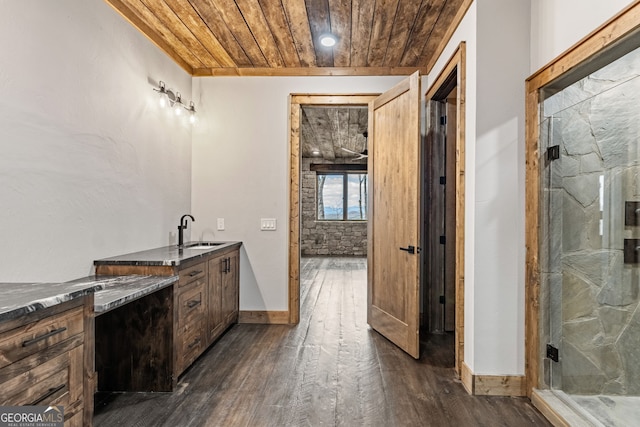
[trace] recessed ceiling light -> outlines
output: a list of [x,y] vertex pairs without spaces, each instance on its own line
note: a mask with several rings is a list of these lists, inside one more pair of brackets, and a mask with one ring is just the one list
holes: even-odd
[[335,45],[337,41],[337,39],[333,34],[327,33],[322,35],[321,35],[319,39],[321,44],[326,47],[331,47]]
[[312,153],[314,155],[318,155],[321,153],[317,150],[313,150]]

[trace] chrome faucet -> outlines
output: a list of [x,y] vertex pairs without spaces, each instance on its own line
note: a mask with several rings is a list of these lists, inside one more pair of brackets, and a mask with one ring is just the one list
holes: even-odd
[[188,214],[186,214],[181,217],[179,226],[178,227],[178,247],[182,247],[184,243],[183,231],[187,228],[187,222],[186,218],[189,217],[193,223],[195,220],[193,216]]

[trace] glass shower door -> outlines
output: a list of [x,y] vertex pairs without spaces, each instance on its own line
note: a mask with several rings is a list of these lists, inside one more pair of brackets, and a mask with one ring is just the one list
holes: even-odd
[[[544,285],[548,291],[549,335],[549,381],[552,389],[561,390],[581,404],[589,403],[578,396],[601,396],[587,406],[612,406],[613,400],[603,400],[602,396],[640,396],[640,311],[639,307],[640,233],[640,80],[640,55],[635,51],[546,99],[543,105],[543,119],[541,123],[541,147],[545,152],[543,170],[542,194],[545,210],[542,214],[541,247]],[[608,425],[618,425],[613,418],[606,418]],[[604,416],[600,407],[598,417],[612,417],[611,412]],[[552,361],[556,348],[559,361]]]

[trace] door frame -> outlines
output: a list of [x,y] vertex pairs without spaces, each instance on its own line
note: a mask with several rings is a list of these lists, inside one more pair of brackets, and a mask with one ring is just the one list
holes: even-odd
[[[547,311],[539,306],[549,295],[541,295],[540,278],[540,235],[540,160],[543,154],[539,152],[539,104],[543,88],[561,84],[563,79],[582,66],[594,66],[602,53],[621,45],[624,41],[640,32],[640,1],[635,1],[615,16],[526,79],[525,142],[526,147],[525,212],[525,243],[526,249],[525,282],[525,372],[527,396],[541,403],[534,390],[544,384],[541,366],[545,354],[541,345],[542,329],[546,322],[541,317]],[[554,416],[554,412],[543,404],[540,408],[546,416]]]
[[288,323],[297,324],[300,320],[300,220],[301,216],[300,209],[300,179],[301,165],[300,142],[300,127],[301,109],[303,105],[328,106],[356,105],[367,106],[371,100],[377,98],[380,94],[290,94],[289,99],[289,123],[290,127],[289,138],[289,156],[290,160],[289,179],[289,211],[288,272],[289,276],[288,289]]
[[[454,275],[455,285],[455,372],[459,377],[463,377],[464,353],[464,297],[465,293],[464,278],[464,259],[465,199],[465,139],[466,121],[465,117],[466,109],[466,42],[461,42],[445,66],[426,92],[425,99],[427,105],[441,89],[449,83],[455,75],[457,92],[456,110],[457,114],[455,157],[455,183],[456,187],[455,208],[455,271]],[[471,372],[467,369],[467,373]]]

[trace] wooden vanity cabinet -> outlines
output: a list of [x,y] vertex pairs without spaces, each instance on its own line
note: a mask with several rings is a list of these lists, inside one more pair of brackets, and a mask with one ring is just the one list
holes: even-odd
[[95,377],[93,357],[93,294],[28,314],[16,319],[0,323],[0,406],[47,405],[60,405],[64,406],[65,426],[91,426],[93,414],[93,395],[95,388]]
[[173,374],[172,389],[176,385],[178,377],[232,324],[238,321],[239,273],[239,244],[193,258],[182,260],[180,264],[175,266],[149,266],[136,263],[112,265],[96,265],[96,275],[152,274],[157,275],[179,275],[178,282],[173,285],[173,325],[172,329],[173,342],[172,369]]

